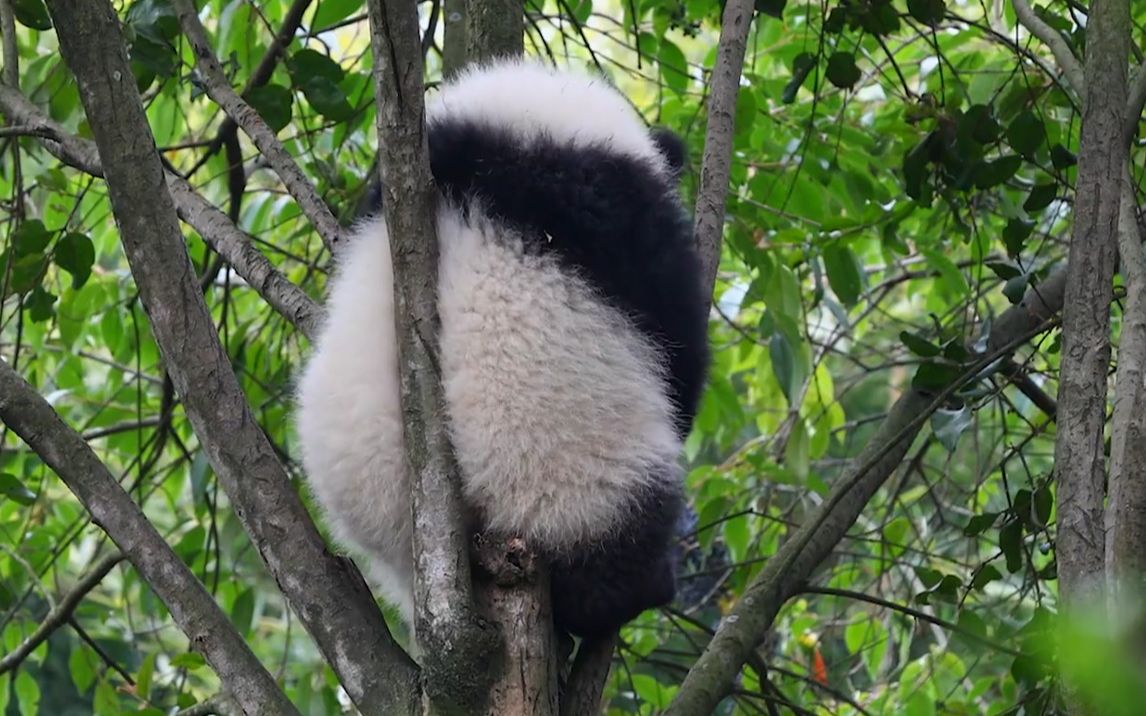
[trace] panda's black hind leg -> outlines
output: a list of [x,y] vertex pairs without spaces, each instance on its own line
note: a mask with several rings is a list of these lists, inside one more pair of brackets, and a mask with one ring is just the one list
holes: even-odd
[[[647,609],[666,605],[674,599],[676,571],[673,548],[675,529],[684,502],[679,479],[672,479],[659,486],[645,490],[634,503],[621,528],[605,541],[557,558],[551,566],[552,597],[555,623],[559,628],[579,637],[594,638],[609,635]],[[671,470],[675,478],[680,471],[674,466]]]

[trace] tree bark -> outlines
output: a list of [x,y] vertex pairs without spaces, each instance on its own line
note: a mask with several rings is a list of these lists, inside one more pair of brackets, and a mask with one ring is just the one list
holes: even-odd
[[185,247],[164,173],[127,59],[116,14],[107,0],[52,0],[48,3],[64,60],[75,75],[100,156],[124,249],[166,366],[198,438],[245,527],[287,599],[333,667],[352,700],[365,715],[410,711],[415,706],[417,670],[392,639],[365,582],[347,561],[336,558],[327,549],[249,407],[214,328]]
[[469,63],[484,63],[497,57],[518,56],[524,52],[524,5],[522,0],[465,0],[465,24],[466,52]]

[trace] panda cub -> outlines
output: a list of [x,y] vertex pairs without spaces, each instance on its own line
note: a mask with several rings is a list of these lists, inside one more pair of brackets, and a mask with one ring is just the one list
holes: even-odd
[[[646,609],[669,603],[675,594],[672,542],[682,503],[683,476],[678,456],[697,409],[708,361],[706,304],[691,227],[676,186],[685,152],[678,136],[648,129],[623,96],[599,76],[551,69],[527,60],[505,60],[463,72],[426,103],[432,175],[441,195],[437,214],[441,369],[449,425],[468,503],[486,530],[522,536],[551,560],[553,607],[556,626],[581,637],[607,636]],[[360,222],[341,253],[330,287],[325,323],[299,382],[297,420],[304,468],[335,539],[361,556],[371,581],[413,622],[413,577],[410,485],[403,467],[403,443],[391,259],[386,226],[377,205],[372,216]]]

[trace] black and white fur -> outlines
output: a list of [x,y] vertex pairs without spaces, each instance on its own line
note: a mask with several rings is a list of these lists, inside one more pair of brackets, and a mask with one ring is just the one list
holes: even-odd
[[[675,591],[671,546],[682,501],[681,443],[692,426],[707,364],[706,307],[690,225],[675,184],[685,154],[675,134],[650,132],[622,95],[601,78],[515,59],[468,71],[444,87],[427,107],[432,172],[442,196],[437,217],[440,251],[441,368],[451,434],[464,482],[465,496],[486,529],[523,536],[552,559],[554,610],[557,625],[579,636],[604,636],[650,607],[670,602]],[[306,473],[336,539],[364,556],[372,580],[409,619],[413,613],[410,489],[404,470],[391,264],[386,226],[379,212],[356,228],[331,283],[325,324],[299,384],[297,425]]]

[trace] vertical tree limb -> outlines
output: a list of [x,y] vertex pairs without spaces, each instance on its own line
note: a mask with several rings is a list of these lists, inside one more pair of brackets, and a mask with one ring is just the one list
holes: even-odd
[[467,48],[466,39],[466,0],[441,0],[443,4],[443,24],[444,30],[443,37],[442,58],[443,66],[442,70],[444,79],[449,79],[465,65]]
[[1058,510],[1056,551],[1062,606],[1066,612],[1076,607],[1091,613],[1103,603],[1104,551],[1104,485],[1105,481],[1104,432],[1107,390],[1107,371],[1110,359],[1110,304],[1113,298],[1113,278],[1117,256],[1117,238],[1123,173],[1129,150],[1122,142],[1122,127],[1127,104],[1127,65],[1130,21],[1126,0],[1097,0],[1092,4],[1087,35],[1101,40],[1088,45],[1079,165],[1066,284],[1055,462],[1055,472],[1058,484]]
[[721,31],[708,101],[708,115],[694,223],[694,235],[702,260],[704,286],[710,296],[714,289],[720,258],[731,169],[735,127],[735,115],[746,48],[747,37],[754,11],[754,3],[750,0],[728,0],[724,10]]
[[479,712],[487,694],[489,657],[496,652],[496,632],[479,618],[474,607],[468,551],[469,543],[459,474],[450,441],[439,371],[439,320],[437,308],[438,247],[436,231],[436,190],[430,171],[424,107],[424,81],[416,0],[368,0],[378,112],[377,125],[384,214],[389,234],[395,281],[395,309],[401,371],[401,395],[406,455],[412,478],[416,619],[427,692],[439,709],[457,708],[472,713]]
[[1146,436],[1146,263],[1135,213],[1134,189],[1129,176],[1125,176],[1122,185],[1118,238],[1122,272],[1127,290],[1122,317],[1111,434],[1111,455],[1108,505],[1106,515],[1106,574],[1115,620],[1143,608],[1143,579],[1146,575]]
[[465,37],[468,62],[481,64],[497,57],[522,55],[524,48],[524,5],[522,0],[465,0]]
[[[177,624],[190,640],[193,649],[200,651],[249,716],[299,715],[213,599],[80,436],[62,421],[48,403],[6,363],[0,360],[0,418],[54,470],[128,558],[168,608]],[[70,613],[74,606],[65,601],[56,608]],[[104,574],[114,565],[104,564]],[[102,577],[99,568],[92,573]]]
[[200,442],[250,536],[290,604],[329,661],[353,701],[364,715],[412,711],[416,706],[416,668],[393,641],[365,583],[348,562],[335,558],[327,549],[251,411],[215,331],[185,247],[164,173],[122,42],[118,20],[108,0],[48,0],[63,58],[74,74],[96,142],[124,249],[166,366]]

